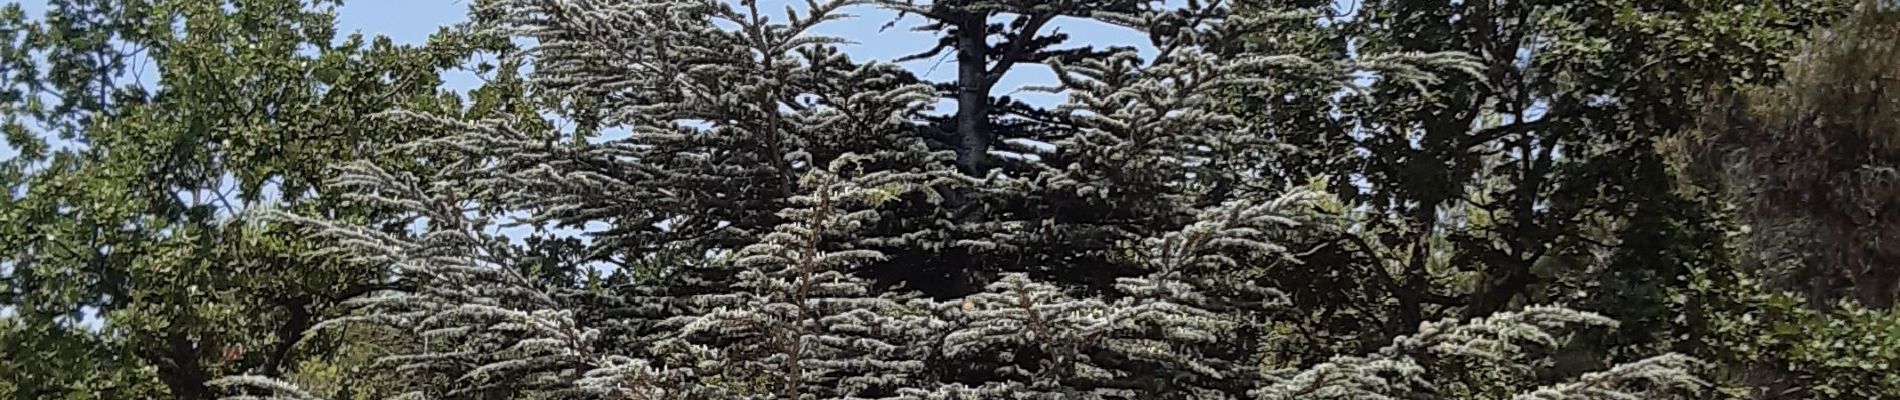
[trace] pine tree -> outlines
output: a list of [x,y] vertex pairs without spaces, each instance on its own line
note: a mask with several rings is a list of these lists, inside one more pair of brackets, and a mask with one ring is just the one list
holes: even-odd
[[[533,39],[537,44],[524,53],[505,54],[493,86],[552,101],[580,126],[564,131],[550,125],[524,102],[486,104],[503,110],[480,118],[411,112],[393,114],[404,122],[459,133],[410,143],[409,154],[446,154],[442,173],[427,180],[443,196],[468,202],[467,230],[505,225],[580,229],[582,250],[555,250],[569,241],[530,240],[522,246],[482,235],[486,273],[455,265],[457,274],[477,274],[444,285],[469,288],[499,280],[526,300],[463,293],[422,302],[415,296],[362,299],[360,314],[331,324],[440,313],[473,302],[482,315],[445,319],[408,318],[437,325],[402,325],[406,329],[443,334],[463,347],[454,353],[427,352],[390,359],[401,367],[440,372],[439,379],[467,379],[482,383],[447,390],[454,393],[607,394],[617,391],[654,395],[665,379],[709,374],[702,359],[734,351],[734,366],[753,361],[754,353],[714,346],[688,347],[671,322],[719,320],[721,299],[734,299],[729,287],[771,288],[769,274],[720,260],[766,257],[738,247],[773,226],[800,223],[764,210],[800,202],[799,192],[840,188],[780,179],[835,164],[883,202],[916,206],[936,200],[928,186],[958,184],[945,153],[929,151],[915,135],[911,118],[929,103],[929,89],[891,65],[851,63],[829,45],[836,40],[804,34],[811,26],[830,19],[843,2],[816,4],[786,23],[773,23],[750,2],[743,11],[715,1],[577,2],[489,1],[475,7],[482,33]],[[881,212],[902,218],[907,209],[874,209],[850,214],[855,229],[845,256],[868,253],[870,248],[917,245],[903,234],[917,229],[876,216]],[[569,280],[508,269],[559,256],[560,251],[579,255],[562,263],[604,266],[615,270],[604,290],[577,290]],[[847,312],[824,321],[802,320],[791,326],[823,330],[856,318],[858,327],[881,327],[898,316]],[[742,393],[729,386],[697,381],[665,394],[696,396]],[[426,200],[401,200],[388,205],[437,218],[452,213]],[[891,381],[849,379],[845,392],[890,392]],[[369,173],[355,187],[369,192],[402,180]],[[850,277],[866,265],[828,265],[824,278]],[[838,366],[814,362],[810,372],[782,380],[819,379]],[[868,294],[868,285],[812,300],[826,306],[841,293]],[[687,329],[684,339],[718,337],[720,333]],[[329,220],[302,219],[330,230],[349,230]],[[603,130],[631,129],[627,138],[607,137]],[[523,328],[493,321],[534,319]],[[397,263],[379,255],[362,262]],[[820,356],[843,351],[810,348]],[[535,72],[516,75],[529,62]],[[396,247],[429,248],[414,242]]]
[[[883,1],[877,3],[929,21],[917,29],[942,33],[939,44],[916,58],[954,49],[960,73],[956,82],[938,84],[957,105],[956,116],[935,122],[958,153],[958,169],[982,180],[971,188],[946,195],[950,218],[938,224],[948,246],[933,258],[957,260],[949,280],[980,285],[987,273],[1026,272],[1037,278],[1109,292],[1117,278],[1140,275],[1138,267],[1113,262],[1114,244],[1175,230],[1192,221],[1197,211],[1242,196],[1267,199],[1279,185],[1242,186],[1271,172],[1254,161],[1284,151],[1271,124],[1250,124],[1225,96],[1235,93],[1277,92],[1326,93],[1339,90],[1358,71],[1375,71],[1400,82],[1436,82],[1436,71],[1470,70],[1468,58],[1456,53],[1371,54],[1351,62],[1309,58],[1307,53],[1249,53],[1239,46],[1251,32],[1317,22],[1317,15],[1303,11],[1261,10],[1258,4],[1215,0],[1176,4],[1158,1],[1019,2],[1015,1]],[[1081,19],[1142,33],[1154,55],[1144,58],[1136,48],[1062,48],[1066,34],[1044,30],[1058,18]],[[1067,101],[1053,108],[1039,108],[991,95],[997,80],[1014,68],[1033,64],[1052,68],[1059,81],[1039,89],[1066,95]],[[932,293],[955,295],[958,288],[944,288]]]
[[232,395],[221,398],[228,400],[322,400],[299,387],[278,380],[255,376],[224,377],[212,382],[216,385],[234,389],[253,394]]
[[1053,285],[1031,281],[1025,274],[1006,274],[983,291],[965,298],[954,315],[963,321],[953,322],[957,329],[943,338],[943,354],[951,363],[979,366],[978,370],[964,373],[980,377],[973,382],[967,377],[933,388],[917,388],[906,393],[914,397],[933,398],[1001,398],[1016,395],[1032,398],[1058,398],[1062,396],[1100,395],[1085,387],[1072,387],[1079,376],[1100,369],[1086,364],[1084,352],[1090,338],[1080,329],[1097,324],[1108,306],[1099,299],[1072,297]]
[[[522,80],[547,111],[573,123],[565,129],[539,126],[533,118],[472,124],[442,119],[466,134],[454,140],[493,158],[493,179],[483,183],[507,208],[521,212],[524,224],[585,231],[581,262],[616,271],[595,303],[611,339],[645,356],[650,343],[671,333],[658,321],[705,313],[687,299],[721,292],[739,281],[738,269],[720,261],[785,221],[775,212],[808,188],[795,178],[854,153],[853,169],[902,174],[909,185],[936,187],[963,184],[949,163],[950,153],[927,148],[912,121],[929,103],[932,90],[895,65],[851,62],[834,46],[840,39],[811,34],[812,27],[841,18],[848,1],[807,2],[803,10],[789,11],[782,21],[755,2],[676,0],[630,2],[499,0],[476,5],[477,22],[494,34],[534,42],[529,50],[504,57],[504,62],[535,66]],[[876,212],[884,214],[855,237],[863,248],[899,252],[936,243],[927,227],[936,221],[935,190],[912,190]]]
[[[1308,312],[1284,309],[1290,296],[1259,284],[1291,281],[1268,269],[1322,270],[1336,266],[1311,262],[1304,231],[1336,225],[1345,205],[1305,189],[1286,189],[1289,170],[1248,159],[1287,150],[1271,122],[1248,118],[1223,95],[1251,92],[1329,94],[1364,72],[1375,72],[1381,90],[1433,91],[1481,68],[1459,52],[1367,52],[1350,59],[1250,52],[1239,44],[1247,32],[1308,22],[1315,15],[1209,1],[942,2],[876,2],[927,17],[959,54],[958,117],[944,123],[957,145],[932,147],[925,109],[936,92],[893,65],[853,62],[811,27],[841,18],[850,1],[810,2],[775,23],[756,0],[486,0],[475,7],[485,34],[534,42],[525,52],[504,54],[495,87],[533,101],[495,100],[482,116],[396,112],[401,121],[458,134],[419,140],[395,150],[427,166],[428,175],[390,171],[374,164],[352,164],[338,183],[362,202],[411,213],[419,226],[406,233],[390,233],[323,216],[282,214],[327,236],[355,263],[388,267],[394,289],[355,299],[356,312],[321,325],[375,324],[415,334],[422,346],[384,359],[391,370],[412,373],[418,397],[902,399],[1035,398],[1607,398],[1685,396],[1700,387],[1687,357],[1665,355],[1582,375],[1550,368],[1583,329],[1615,325],[1600,315],[1548,307],[1422,325],[1368,356],[1340,356],[1318,364],[1279,364],[1271,317]],[[1149,34],[1153,57],[1130,49],[1055,49],[1061,35],[1040,32],[1054,18],[1080,16]],[[1055,69],[1066,104],[1042,110],[990,97],[995,81],[1021,62]],[[281,382],[243,376],[226,381],[239,393],[308,397]],[[531,239],[514,244],[491,230],[516,225],[537,228]],[[607,277],[575,278],[582,267],[612,270]],[[1054,150],[995,151],[1015,142]],[[1389,306],[1411,313],[1421,299],[1402,299]],[[571,229],[573,238],[558,238],[544,228]],[[542,111],[574,123],[557,127]],[[952,270],[963,282],[939,283]]]
[[[716,291],[735,282],[734,272],[708,260],[734,252],[783,221],[775,212],[805,190],[795,178],[853,152],[862,168],[916,174],[914,184],[936,188],[909,192],[860,235],[865,246],[901,256],[940,242],[938,190],[966,183],[951,168],[950,153],[927,147],[914,122],[931,101],[931,89],[894,65],[852,62],[834,46],[842,40],[810,33],[815,26],[841,18],[849,1],[807,2],[803,10],[788,10],[783,20],[760,9],[760,3],[693,0],[598,2],[496,0],[477,6],[478,17],[499,34],[537,43],[518,58],[536,67],[526,78],[551,112],[574,122],[571,131],[518,127],[478,140],[503,142],[483,145],[498,155],[497,174],[507,180],[509,203],[526,212],[529,223],[593,231],[585,259],[620,270],[613,314],[656,320],[698,313],[675,300]],[[894,284],[904,279],[885,274],[879,284]],[[632,328],[657,335],[656,327]]]
[[[1157,2],[1134,0],[1030,1],[1012,0],[964,0],[919,2],[915,0],[877,0],[878,5],[929,19],[928,23],[914,29],[941,32],[938,42],[929,50],[909,56],[903,60],[933,57],[947,50],[955,51],[958,78],[944,96],[957,103],[956,115],[947,125],[948,139],[956,150],[958,168],[966,173],[980,176],[992,168],[991,147],[1009,138],[1006,134],[1038,129],[1034,121],[1008,115],[1010,111],[1021,111],[1023,104],[992,98],[996,83],[1017,66],[1104,55],[1101,51],[1089,47],[1059,48],[1069,37],[1065,34],[1044,31],[1057,17],[1090,18],[1097,12],[1137,12]],[[1007,23],[993,21],[1007,18]]]
[[[1247,82],[1237,71],[1241,64],[1297,61],[1298,57],[1230,61],[1201,50],[1236,34],[1250,22],[1228,20],[1232,13],[1225,2],[1192,2],[1179,8],[1154,1],[1090,1],[1064,2],[966,1],[933,2],[886,1],[877,3],[929,21],[916,29],[942,33],[938,46],[912,57],[921,58],[954,49],[959,70],[958,81],[939,85],[957,105],[956,115],[936,124],[949,148],[956,148],[958,169],[983,180],[975,186],[946,195],[950,212],[937,234],[949,245],[930,258],[958,260],[948,273],[950,282],[980,285],[987,273],[1028,272],[1038,279],[1089,285],[1093,290],[1110,290],[1116,278],[1137,275],[1139,269],[1107,262],[1114,252],[1112,244],[1176,229],[1192,218],[1197,207],[1220,203],[1194,198],[1192,182],[1211,147],[1246,142],[1231,116],[1220,112],[1212,94]],[[1057,18],[1078,18],[1121,26],[1151,35],[1151,46],[1162,50],[1155,60],[1141,60],[1134,48],[1062,48],[1068,35],[1046,30]],[[1063,80],[1047,90],[1069,95],[1069,102],[1048,110],[991,95],[998,80],[1017,67],[1034,63],[1053,68]],[[965,290],[952,287],[931,290],[941,296]]]
[[911,385],[924,368],[913,341],[929,329],[928,301],[904,297],[901,291],[877,291],[868,281],[850,274],[852,267],[872,263],[884,257],[878,252],[853,246],[852,235],[877,219],[876,206],[909,190],[908,183],[891,179],[902,175],[878,171],[851,177],[838,176],[839,169],[850,167],[858,158],[846,155],[829,170],[810,172],[800,183],[811,192],[790,199],[793,205],[780,213],[786,222],[734,256],[734,263],[742,269],[731,292],[703,295],[692,300],[705,314],[675,318],[667,324],[679,327],[678,335],[685,343],[669,343],[661,346],[698,347],[689,353],[714,355],[694,362],[710,380],[702,384],[717,386],[726,396],[783,398],[875,398],[895,395],[897,389]]
[[[536,213],[530,220],[577,227],[591,221],[610,224],[594,246],[616,251],[617,263],[627,267],[654,253],[698,257],[709,251],[734,251],[781,222],[775,212],[800,191],[796,178],[848,152],[863,154],[892,169],[926,170],[941,157],[917,145],[909,120],[927,103],[930,88],[907,80],[908,74],[892,65],[852,63],[833,47],[840,39],[810,34],[812,27],[845,16],[838,10],[849,1],[808,2],[803,12],[790,11],[780,23],[760,11],[757,0],[734,5],[712,0],[677,0],[622,2],[533,0],[494,0],[477,7],[499,34],[538,42],[526,57],[536,66],[530,78],[540,95],[557,104],[552,110],[574,121],[573,133],[533,132],[511,140],[501,169],[522,186],[517,200]],[[811,165],[793,159],[794,153],[808,154]],[[627,131],[624,138],[609,134],[617,130]]]

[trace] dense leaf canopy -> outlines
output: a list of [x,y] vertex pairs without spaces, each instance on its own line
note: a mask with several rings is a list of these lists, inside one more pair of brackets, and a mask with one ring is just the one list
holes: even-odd
[[[51,0],[42,15],[0,5],[0,189],[0,397],[34,399],[211,398],[354,399],[1857,399],[1900,397],[1899,235],[1900,16],[1882,1],[1128,0],[473,0],[461,22],[416,45],[336,31],[336,0]],[[934,38],[896,61],[855,58],[845,44],[890,38],[823,36],[827,24],[912,29]],[[998,82],[1025,69],[1047,70],[1053,102],[1023,102]],[[1136,42],[1081,46],[1059,27],[1080,22],[1135,33]],[[934,82],[905,66],[936,60],[956,73]],[[465,72],[482,78],[476,89],[444,90],[442,77]],[[857,17],[864,9],[899,14],[892,22]]]

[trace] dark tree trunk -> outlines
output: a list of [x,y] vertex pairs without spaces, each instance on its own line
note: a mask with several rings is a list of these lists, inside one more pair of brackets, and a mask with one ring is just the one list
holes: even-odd
[[[1885,226],[1868,226],[1860,224],[1848,224],[1841,237],[1851,238],[1840,251],[1846,254],[1845,263],[1850,268],[1851,274],[1850,279],[1856,299],[1862,304],[1869,307],[1883,310],[1890,309],[1894,306],[1897,288],[1900,288],[1900,271],[1893,262],[1894,258],[1889,257],[1883,243]],[[1897,221],[1881,221],[1880,225],[1892,224]]]
[[275,333],[277,337],[269,359],[265,360],[262,369],[262,373],[267,376],[280,377],[284,365],[289,362],[290,353],[301,340],[305,331],[314,323],[312,314],[309,309],[310,301],[307,297],[299,297],[280,303],[286,309],[287,317]]
[[1900,281],[1889,269],[1873,265],[1855,276],[1854,285],[1856,297],[1862,304],[1872,308],[1885,310],[1893,307],[1895,300],[1895,291]]
[[[957,109],[954,121],[954,137],[949,141],[956,154],[956,166],[961,173],[971,176],[982,176],[988,173],[988,153],[991,141],[989,92],[991,87],[988,70],[989,50],[987,26],[988,14],[973,13],[958,16],[954,21],[945,21],[956,25],[956,52],[958,75],[956,99]],[[942,281],[922,284],[939,290],[934,295],[962,296],[975,291],[982,285],[976,282],[977,270],[981,267],[973,255],[959,254],[952,256],[950,266],[943,271]],[[969,203],[968,193],[959,189],[951,191],[947,199],[958,219],[981,219],[982,215],[967,208],[978,206]]]
[[991,139],[989,129],[989,94],[991,83],[988,70],[987,15],[972,14],[963,16],[957,23],[957,60],[958,66],[956,132],[957,137],[955,141],[958,168],[966,174],[979,176],[987,173],[987,155]]
[[166,351],[158,360],[158,374],[161,380],[167,387],[175,399],[184,400],[202,400],[210,398],[207,383],[209,375],[201,366],[199,344],[194,342],[182,332],[174,331],[168,334]]

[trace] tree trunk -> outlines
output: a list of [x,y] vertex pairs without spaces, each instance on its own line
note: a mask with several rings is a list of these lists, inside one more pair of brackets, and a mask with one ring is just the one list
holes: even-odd
[[286,309],[287,318],[278,328],[276,332],[276,342],[269,356],[262,367],[262,374],[273,377],[281,377],[282,370],[295,346],[301,341],[304,334],[314,322],[314,317],[309,309],[310,301],[308,297],[299,297],[279,303]]
[[[988,75],[987,14],[974,13],[960,16],[953,22],[956,26],[958,79],[954,138],[951,142],[956,154],[955,165],[962,174],[981,177],[988,173],[987,156],[991,139],[989,129],[989,92],[991,86]],[[964,254],[945,271],[945,281],[936,286],[943,290],[936,294],[968,295],[982,286],[976,280],[979,257]],[[975,205],[969,203],[965,189],[952,189],[946,201],[954,210],[955,218],[968,220],[984,218],[980,212],[970,212]]]
[[1847,253],[1846,264],[1851,270],[1850,279],[1856,299],[1862,304],[1871,308],[1884,310],[1892,308],[1895,302],[1896,290],[1900,285],[1900,273],[1891,262],[1892,258],[1886,257],[1880,243],[1882,227],[1863,227],[1850,224],[1845,237],[1852,238],[1854,243],[1845,245],[1841,251]]
[[161,356],[157,358],[159,378],[167,387],[175,399],[184,400],[201,400],[210,398],[207,383],[209,375],[202,367],[199,360],[200,354],[199,344],[192,341],[185,333],[174,330],[167,335],[167,348]]
[[1887,268],[1879,266],[1869,266],[1855,275],[1853,284],[1857,299],[1864,305],[1872,308],[1884,310],[1892,308],[1895,299],[1896,283],[1900,283],[1896,278],[1895,274]]
[[991,139],[988,125],[990,80],[988,75],[988,61],[989,47],[986,30],[987,14],[970,14],[962,17],[957,23],[957,44],[958,80],[956,127],[956,138],[957,167],[966,174],[980,176],[987,173],[987,155]]

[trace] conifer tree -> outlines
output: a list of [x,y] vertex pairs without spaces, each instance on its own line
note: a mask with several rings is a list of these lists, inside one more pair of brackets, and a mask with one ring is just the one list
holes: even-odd
[[[994,86],[1016,66],[1045,63],[1062,59],[1072,60],[1105,55],[1104,51],[1089,47],[1059,48],[1069,39],[1066,34],[1044,30],[1057,18],[1091,18],[1097,12],[1137,13],[1159,2],[1133,0],[1026,1],[1016,0],[961,0],[920,2],[916,0],[877,0],[877,4],[911,15],[922,16],[930,22],[914,29],[941,33],[937,43],[927,51],[907,56],[906,60],[933,57],[947,50],[956,52],[957,80],[947,86],[945,97],[957,103],[956,115],[944,129],[957,155],[957,166],[966,173],[980,176],[992,168],[991,147],[1006,139],[1040,129],[1032,111],[1021,104],[993,98]],[[1012,111],[1031,115],[1011,115]]]
[[[414,194],[460,199],[471,216],[467,229],[509,225],[579,229],[583,240],[578,262],[613,269],[608,288],[586,291],[521,268],[550,248],[540,244],[512,245],[491,235],[481,237],[486,273],[452,265],[450,272],[477,275],[445,286],[509,285],[522,299],[463,294],[423,301],[411,296],[363,300],[359,315],[340,321],[384,322],[391,315],[440,313],[473,302],[481,315],[401,325],[404,329],[442,334],[466,347],[487,346],[450,355],[426,352],[388,360],[413,369],[438,372],[435,379],[467,379],[481,384],[455,388],[455,393],[606,394],[618,391],[712,397],[748,391],[705,380],[671,389],[660,380],[696,376],[717,380],[726,371],[710,370],[703,361],[730,352],[732,365],[748,365],[758,353],[721,346],[689,346],[701,338],[719,339],[734,332],[679,329],[688,320],[715,327],[733,287],[770,288],[771,270],[722,262],[769,228],[811,222],[785,219],[766,210],[803,201],[795,193],[841,189],[788,178],[833,163],[852,174],[853,180],[886,204],[928,204],[935,193],[922,187],[957,183],[945,153],[931,152],[915,137],[911,118],[929,101],[928,89],[892,65],[852,63],[828,45],[836,41],[804,33],[848,2],[817,3],[785,23],[774,23],[751,2],[738,9],[717,1],[579,2],[525,0],[485,2],[474,7],[484,33],[534,40],[527,52],[503,54],[501,71],[490,86],[516,87],[556,106],[580,126],[557,130],[525,102],[487,104],[503,110],[481,118],[408,112],[391,115],[407,123],[460,133],[417,141],[401,149],[411,155],[442,154],[443,172],[424,181],[442,193]],[[901,234],[917,229],[878,216],[903,212],[870,208],[850,214],[854,233],[843,256],[866,254],[878,247],[918,245]],[[883,327],[890,316],[841,311],[839,317],[792,321],[788,327],[819,331],[855,318],[859,327]],[[780,382],[836,382],[835,366],[815,358]],[[845,389],[815,383],[808,387],[856,393],[891,392],[889,381],[851,379]],[[436,217],[450,213],[428,201],[402,200],[389,206]],[[826,278],[850,277],[862,263],[827,265]],[[402,184],[399,178],[356,181],[358,191]],[[865,285],[812,301],[828,308],[841,293],[869,294]],[[786,232],[749,247],[757,251],[798,232]],[[333,221],[303,219],[328,230],[349,230]],[[605,136],[612,128],[632,131],[624,139]],[[766,253],[740,253],[737,259],[757,261]],[[380,255],[363,261],[401,264]],[[501,346],[517,339],[534,347]],[[809,348],[820,356],[843,351]],[[534,73],[514,74],[531,62]]]
[[[476,23],[495,34],[534,43],[526,51],[503,56],[504,64],[535,66],[521,78],[540,108],[573,123],[560,129],[541,124],[537,116],[470,124],[452,119],[423,119],[464,133],[446,146],[479,152],[492,159],[491,179],[479,183],[505,208],[520,212],[523,224],[585,232],[577,262],[615,271],[592,303],[613,340],[645,356],[650,343],[671,333],[656,323],[671,317],[702,314],[688,298],[721,292],[738,281],[737,268],[718,262],[784,222],[776,211],[807,190],[797,178],[854,152],[854,169],[903,174],[911,186],[960,185],[947,153],[927,148],[912,122],[931,99],[930,89],[894,65],[852,62],[834,46],[841,40],[810,33],[815,26],[841,18],[848,1],[806,2],[804,9],[775,15],[758,3],[691,0],[616,2],[497,0],[476,5]],[[855,237],[865,249],[898,251],[935,244],[928,226],[936,220],[935,191],[912,190],[877,212],[884,214]]]
[[[707,263],[707,255],[734,252],[781,222],[775,211],[803,190],[797,177],[852,152],[865,167],[925,175],[914,183],[940,189],[910,192],[861,235],[866,244],[893,255],[943,243],[937,192],[967,180],[955,174],[949,152],[928,148],[915,123],[932,96],[931,89],[895,65],[853,62],[834,46],[842,40],[811,33],[815,26],[842,18],[849,1],[810,2],[781,16],[753,1],[736,3],[700,0],[621,2],[572,2],[537,0],[495,0],[477,6],[478,21],[503,35],[535,42],[530,50],[513,57],[536,67],[526,78],[550,112],[574,122],[571,129],[510,128],[521,131],[487,147],[506,154],[495,169],[512,184],[509,201],[528,213],[526,221],[553,227],[598,230],[584,252],[587,260],[641,273],[637,280],[673,282],[638,289],[665,297],[690,296],[730,284],[733,272]],[[629,312],[687,313],[678,307],[647,305]],[[896,283],[898,274],[882,274],[882,283]]]
[[[1317,22],[1317,14],[1295,10],[1263,10],[1254,3],[1217,0],[1176,4],[1158,1],[1048,2],[978,1],[884,1],[878,3],[930,21],[917,29],[942,32],[939,44],[919,57],[955,49],[959,72],[957,82],[938,84],[958,106],[954,119],[938,123],[958,153],[958,169],[983,179],[978,185],[949,195],[950,219],[941,225],[951,247],[938,251],[937,258],[958,259],[950,280],[980,285],[985,273],[1017,271],[1064,284],[1081,284],[1100,291],[1111,291],[1116,278],[1139,275],[1139,268],[1112,262],[1115,243],[1176,230],[1189,223],[1200,208],[1217,205],[1239,194],[1268,198],[1279,185],[1261,185],[1239,193],[1236,182],[1257,181],[1268,170],[1248,160],[1281,152],[1272,125],[1247,123],[1223,96],[1230,93],[1336,91],[1357,71],[1377,71],[1397,82],[1437,81],[1437,71],[1470,70],[1468,58],[1455,53],[1370,54],[1350,62],[1308,58],[1307,54],[1242,52],[1237,45],[1251,32]],[[996,81],[1016,67],[1033,64],[1052,68],[1059,81],[1039,89],[1067,95],[1066,103],[1041,109],[990,94]],[[1058,18],[1081,19],[1143,34],[1153,55],[1145,57],[1134,46],[1105,49],[1061,47],[1068,35],[1044,30]]]
[[[790,11],[781,23],[759,9],[759,1],[727,2],[700,0],[614,2],[531,0],[492,0],[477,7],[477,14],[500,34],[538,42],[522,59],[533,64],[532,89],[555,104],[553,111],[574,121],[572,132],[534,131],[509,140],[509,157],[497,168],[524,188],[515,192],[516,201],[535,212],[529,220],[577,227],[593,221],[611,225],[594,246],[621,251],[617,258],[635,258],[651,253],[677,253],[695,257],[709,250],[735,251],[780,222],[776,212],[799,191],[797,177],[853,150],[893,169],[921,170],[940,157],[908,142],[909,121],[927,102],[929,88],[906,81],[908,74],[892,65],[853,63],[832,46],[841,40],[809,33],[813,27],[845,16],[838,10],[849,1],[809,2],[804,12]],[[812,157],[813,165],[795,161],[791,155],[802,152]],[[638,260],[618,259],[614,262],[630,267]],[[608,131],[626,131],[622,138]]]
[[924,367],[914,340],[927,334],[931,314],[926,300],[906,298],[903,291],[877,291],[869,281],[850,274],[851,267],[876,261],[884,257],[878,252],[853,246],[852,235],[877,219],[876,206],[910,190],[899,174],[878,171],[848,177],[837,174],[860,159],[845,155],[828,170],[811,171],[801,182],[811,192],[790,199],[793,205],[780,213],[786,222],[734,256],[741,271],[732,291],[701,296],[692,300],[705,314],[673,318],[667,325],[678,326],[678,336],[687,343],[662,345],[702,347],[690,353],[714,355],[695,363],[725,396],[785,398],[876,398],[896,395],[896,390],[913,384]]
[[[1298,265],[1308,250],[1292,239],[1334,217],[1313,212],[1325,197],[1263,178],[1278,171],[1247,159],[1281,151],[1273,126],[1245,117],[1220,95],[1251,90],[1312,94],[1343,87],[1359,72],[1377,72],[1380,84],[1430,92],[1450,74],[1478,75],[1470,57],[1456,52],[1367,52],[1351,60],[1240,52],[1232,47],[1245,32],[1297,22],[1314,14],[1237,9],[1226,2],[878,2],[931,19],[977,67],[955,89],[994,107],[961,109],[951,131],[979,131],[949,152],[931,147],[923,114],[932,90],[895,66],[853,62],[811,27],[842,17],[850,1],[810,2],[778,23],[754,1],[680,0],[489,0],[476,5],[478,24],[497,36],[534,42],[525,51],[503,55],[499,86],[521,90],[533,101],[490,104],[506,111],[478,117],[397,112],[399,120],[457,134],[420,140],[396,150],[429,165],[432,176],[391,172],[370,163],[348,166],[342,182],[361,201],[412,213],[422,225],[410,233],[387,233],[319,216],[284,216],[330,236],[357,263],[388,266],[395,289],[356,299],[357,313],[325,324],[373,323],[415,333],[423,347],[384,359],[395,371],[413,372],[418,395],[434,397],[904,399],[1035,398],[1542,398],[1682,395],[1699,387],[1684,356],[1661,356],[1581,376],[1548,368],[1569,343],[1567,327],[1614,325],[1598,315],[1542,306],[1474,321],[1425,324],[1371,355],[1289,366],[1264,361],[1281,334],[1266,323],[1288,296],[1262,286],[1262,265]],[[1153,57],[1133,50],[1052,50],[1061,35],[1039,33],[1042,25],[1062,16],[1082,16],[1149,34]],[[1016,63],[1042,63],[1055,70],[1067,103],[1044,111],[990,98],[990,85]],[[303,397],[293,386],[241,376],[228,381],[237,392]],[[1000,131],[1054,147],[1032,154],[990,151]],[[613,276],[584,282],[541,270],[554,257],[558,268],[601,268]],[[513,244],[490,230],[517,224],[538,228],[534,240]],[[975,293],[930,279],[943,270],[960,271]],[[576,230],[574,241],[546,240],[549,227]],[[933,285],[927,294],[950,301],[931,301],[906,287]],[[968,116],[1007,124],[963,125]],[[541,111],[574,123],[556,127]]]
[[[350,200],[401,212],[412,227],[407,231],[394,233],[330,217],[278,212],[275,217],[305,227],[334,244],[323,251],[357,263],[386,267],[388,289],[365,294],[344,303],[351,311],[310,328],[314,333],[355,325],[381,326],[414,335],[417,346],[382,356],[376,363],[389,371],[405,374],[410,398],[669,398],[692,395],[692,388],[681,386],[690,371],[665,370],[637,356],[641,353],[614,345],[640,342],[610,335],[626,333],[613,322],[599,317],[589,297],[577,292],[573,282],[546,276],[529,245],[512,243],[495,231],[506,226],[482,200],[498,198],[485,183],[488,161],[477,153],[452,151],[468,144],[434,139],[417,141],[391,150],[430,161],[434,171],[426,175],[388,170],[368,161],[343,165],[334,186],[347,191]],[[217,381],[241,398],[254,395],[296,399],[315,398],[308,393],[273,377],[240,375]],[[422,115],[398,113],[396,118],[428,118]]]
[[[994,95],[997,83],[1016,68],[1029,65],[1048,65],[1121,55],[1127,61],[1133,48],[1063,47],[1069,36],[1050,27],[1055,20],[1065,18],[1095,20],[1104,14],[1148,15],[1158,12],[1163,2],[1110,0],[1070,1],[948,1],[882,0],[875,3],[907,15],[922,16],[926,22],[915,29],[939,33],[937,44],[904,60],[933,57],[948,51],[954,52],[957,73],[955,81],[938,84],[942,96],[956,104],[955,114],[939,120],[930,128],[934,141],[956,152],[956,169],[985,181],[974,187],[949,193],[946,206],[952,209],[938,228],[948,247],[932,250],[918,258],[954,260],[949,265],[916,267],[933,269],[915,274],[944,277],[949,283],[923,288],[944,297],[960,295],[981,288],[986,274],[1007,271],[1027,272],[1068,282],[1088,281],[1098,290],[1107,290],[1115,278],[1133,272],[1099,262],[1107,250],[1099,244],[1136,238],[1162,230],[1143,231],[1122,226],[1072,226],[1074,219],[1095,220],[1128,216],[1105,209],[1093,214],[1088,207],[1060,208],[1066,201],[1085,196],[1069,188],[1051,188],[1049,180],[1068,164],[1043,161],[1067,151],[1059,141],[1075,134],[1071,116]],[[1126,190],[1136,196],[1164,196],[1146,191],[1147,187],[1131,187]],[[1191,8],[1211,7],[1196,2]]]

